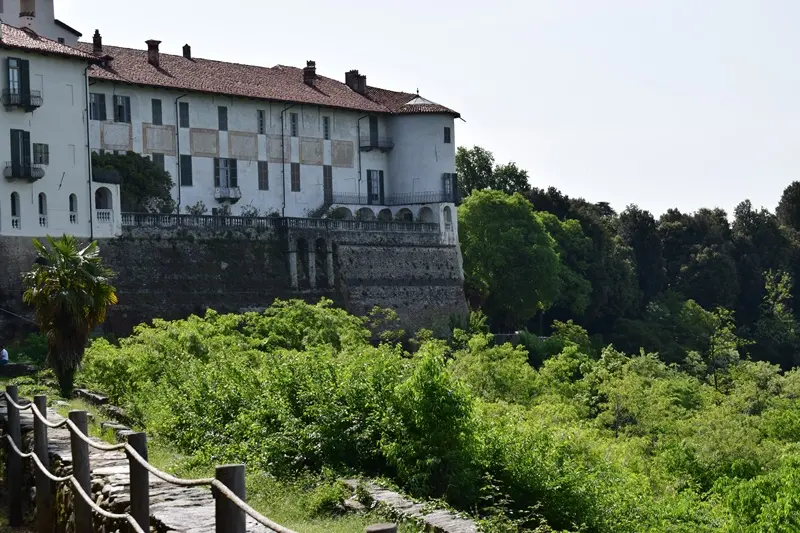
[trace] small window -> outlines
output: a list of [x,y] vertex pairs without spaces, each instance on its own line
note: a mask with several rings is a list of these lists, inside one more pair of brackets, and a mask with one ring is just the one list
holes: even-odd
[[323,138],[326,140],[330,140],[330,117],[326,116],[322,116],[322,120]]
[[192,186],[193,182],[192,169],[192,155],[180,155],[180,178],[181,186]]
[[236,159],[224,158],[214,158],[214,187],[233,188],[238,188],[238,163]]
[[15,192],[10,195],[11,206],[12,228],[17,230],[21,229],[21,214],[19,194]]
[[190,128],[189,109],[189,102],[179,102],[179,127],[184,128]]
[[218,113],[219,131],[228,131],[228,110],[226,106],[218,106]]
[[290,129],[292,137],[298,137],[298,129],[299,119],[297,113],[290,113]]
[[264,191],[269,190],[268,167],[268,162],[264,161],[258,161],[258,189]]
[[65,39],[62,37],[60,37],[57,39],[59,44],[65,44]]
[[165,169],[165,157],[163,153],[152,153],[152,161],[154,165],[162,171],[166,170]]
[[157,125],[163,125],[162,108],[162,101],[159,99],[152,99],[152,124]]
[[259,134],[266,134],[266,115],[264,110],[257,110],[257,130]]
[[97,93],[90,93],[90,120],[96,120],[103,121],[107,120],[105,94]]
[[300,163],[291,163],[291,192],[297,192],[301,191],[300,170]]
[[45,144],[35,143],[33,145],[33,163],[41,165],[49,165],[49,145]]
[[78,206],[77,197],[74,193],[69,196],[69,219],[71,224],[78,224]]
[[444,143],[449,145],[452,141],[451,140],[451,128],[449,127],[445,127],[444,130]]
[[131,104],[130,97],[115,95],[114,98],[114,121],[121,123],[131,123]]

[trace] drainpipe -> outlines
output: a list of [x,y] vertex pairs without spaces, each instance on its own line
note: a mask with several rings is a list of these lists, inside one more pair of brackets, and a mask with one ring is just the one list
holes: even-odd
[[92,153],[90,135],[89,90],[89,83],[88,70],[93,65],[89,64],[85,69],[84,73],[85,81],[85,109],[86,135],[86,144],[88,168],[88,196],[90,233],[90,241],[94,241],[93,232],[93,218],[92,214],[93,204],[92,183],[93,179],[92,164]]
[[281,136],[282,164],[282,186],[283,194],[282,213],[282,217],[285,217],[286,199],[285,167],[285,112],[293,107],[294,107],[298,104],[291,104],[283,109],[281,112],[281,129],[282,127]]
[[360,117],[357,121],[357,139],[358,161],[358,176],[357,191],[359,202],[360,200],[360,189],[362,178],[362,161],[360,139],[361,139],[360,130],[360,121],[364,119],[369,117],[371,115],[367,115]]
[[177,215],[181,214],[181,197],[182,184],[180,142],[180,128],[179,105],[179,100],[189,95],[185,93],[175,99],[176,136],[177,171],[178,181],[177,186],[178,190],[178,194]]

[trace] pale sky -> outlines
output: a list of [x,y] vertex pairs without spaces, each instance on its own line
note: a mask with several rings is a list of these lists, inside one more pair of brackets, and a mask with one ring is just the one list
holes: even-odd
[[344,81],[344,71],[357,67],[372,86],[415,92],[459,111],[467,122],[456,123],[455,139],[458,145],[480,145],[494,152],[497,162],[513,161],[528,170],[534,187],[555,186],[567,194],[610,203],[619,210],[634,202],[658,215],[671,206],[687,211],[718,206],[730,211],[743,198],[773,210],[785,186],[800,176],[800,0],[467,0],[339,1],[303,0],[279,1],[231,0],[56,0],[56,16],[82,32],[86,41],[98,27],[106,44],[144,48],[146,39],[160,39],[162,52],[179,54],[183,43],[190,43],[194,56],[267,66],[282,64],[304,67],[306,60],[315,60],[319,74]]

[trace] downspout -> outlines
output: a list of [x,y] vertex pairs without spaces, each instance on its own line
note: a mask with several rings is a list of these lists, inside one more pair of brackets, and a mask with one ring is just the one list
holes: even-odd
[[357,145],[358,153],[358,176],[357,191],[359,202],[361,201],[360,194],[360,189],[362,178],[362,167],[361,144],[360,125],[360,121],[365,118],[369,118],[370,115],[366,115],[361,117],[357,120],[357,139],[358,147]]
[[89,89],[89,82],[88,71],[91,66],[91,62],[85,69],[84,75],[85,79],[85,110],[86,136],[86,141],[88,169],[88,198],[89,212],[90,234],[90,241],[94,241],[93,232],[93,204],[92,183],[93,179],[92,164],[92,153],[90,136]]
[[177,171],[178,181],[177,185],[178,191],[178,195],[177,214],[181,215],[181,206],[182,176],[180,144],[180,127],[179,104],[179,100],[189,95],[185,93],[175,99],[176,136]]
[[295,106],[297,104],[291,104],[283,109],[281,112],[281,139],[282,161],[282,187],[283,195],[282,212],[281,216],[285,218],[286,198],[285,167],[285,112]]

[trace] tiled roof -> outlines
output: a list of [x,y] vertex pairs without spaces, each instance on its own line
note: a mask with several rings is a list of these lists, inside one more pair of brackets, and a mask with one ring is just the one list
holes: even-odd
[[423,98],[418,94],[407,93],[394,91],[372,87],[367,87],[366,96],[376,102],[383,104],[394,114],[423,114],[427,113],[446,114],[453,114],[457,119],[460,115],[455,111],[446,107]]
[[93,56],[77,49],[40,36],[31,30],[19,28],[0,23],[0,46],[8,48],[18,49],[38,53],[51,54],[89,60],[94,60]]
[[[401,99],[406,96],[410,99],[416,96],[368,87],[366,96],[355,92],[342,82],[318,75],[313,87],[303,82],[303,69],[280,65],[270,68],[196,58],[188,59],[182,56],[160,53],[158,67],[148,63],[148,51],[103,45],[103,54],[113,58],[105,69],[95,65],[90,71],[91,77],[110,81],[251,98],[310,104],[378,113],[415,112],[411,110],[402,110],[403,105],[393,102],[391,106],[384,100],[371,97],[371,91],[375,90],[402,96],[394,96]],[[79,43],[78,48],[91,54],[94,46],[90,43]],[[443,112],[458,115],[453,111],[443,108]]]

